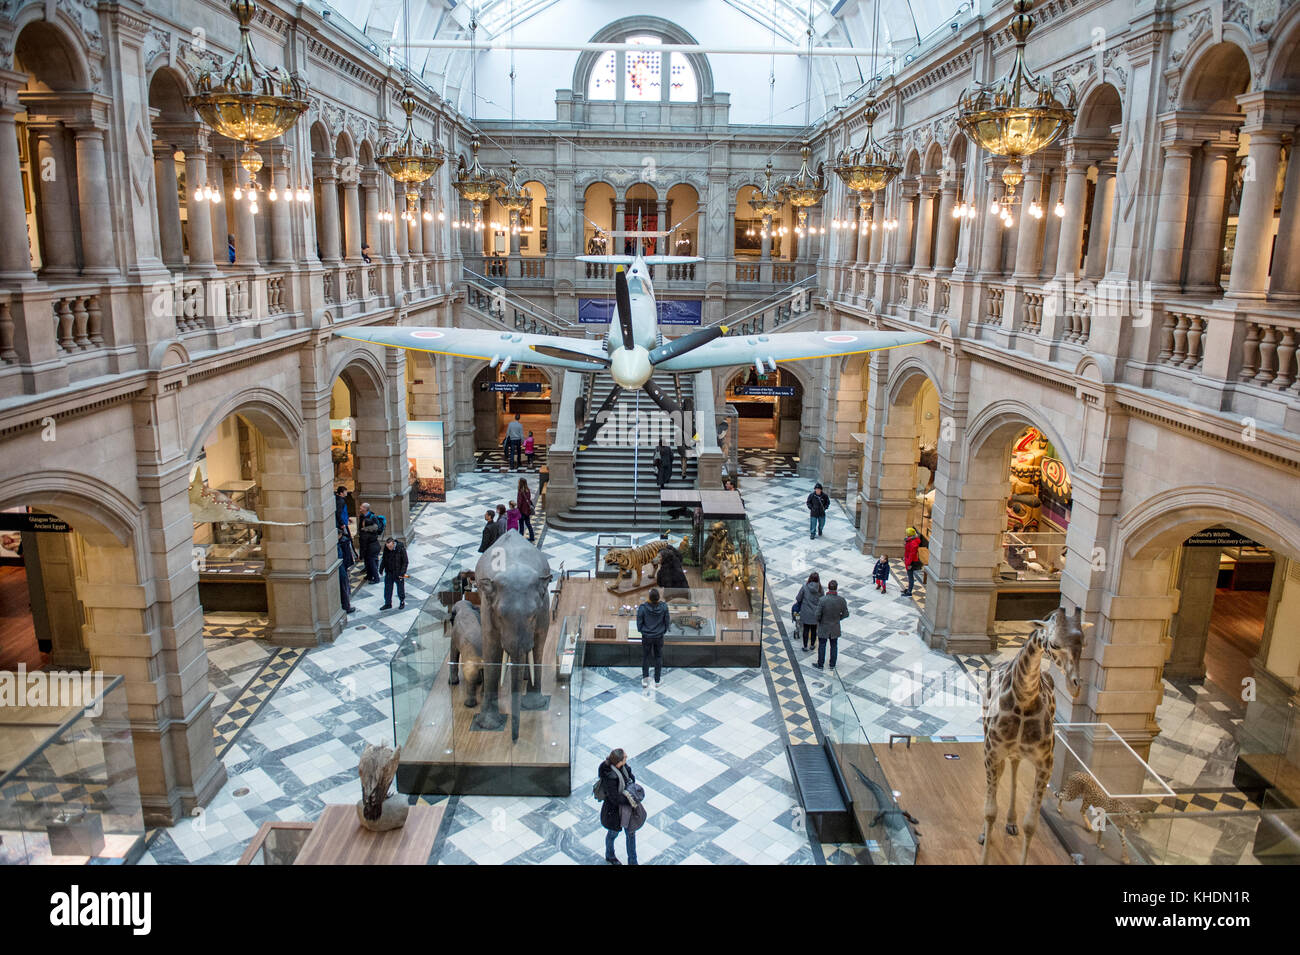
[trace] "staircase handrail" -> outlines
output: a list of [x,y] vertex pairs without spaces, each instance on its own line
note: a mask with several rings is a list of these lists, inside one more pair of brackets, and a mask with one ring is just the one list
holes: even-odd
[[503,294],[502,300],[523,313],[548,326],[558,333],[581,331],[585,338],[586,326],[580,323],[573,323],[544,307],[509,295],[504,285],[474,271],[467,266],[462,266],[463,279],[467,284],[476,286],[492,295],[500,288]]
[[739,327],[748,319],[776,307],[777,308],[792,301],[802,293],[807,296],[807,307],[804,311],[811,311],[812,289],[806,287],[810,285],[816,286],[817,275],[814,273],[735,312],[706,326],[728,325],[730,329],[729,334],[748,334],[750,330],[743,330]]

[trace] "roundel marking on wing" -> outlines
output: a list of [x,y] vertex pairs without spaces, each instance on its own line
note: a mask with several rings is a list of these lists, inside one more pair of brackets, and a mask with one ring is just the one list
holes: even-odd
[[444,337],[444,332],[436,330],[415,330],[410,333],[412,338],[419,339],[436,339]]
[[848,334],[833,334],[824,336],[824,341],[836,344],[842,344],[856,342],[859,336]]

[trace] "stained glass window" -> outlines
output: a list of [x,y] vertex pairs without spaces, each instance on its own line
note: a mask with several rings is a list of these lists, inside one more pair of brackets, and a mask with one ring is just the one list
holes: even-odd
[[603,53],[599,56],[588,81],[587,98],[593,100],[612,100],[616,98],[617,88],[616,53],[611,50]]
[[[630,51],[626,53],[625,80],[625,99],[629,101],[657,101],[661,99],[662,85],[662,53],[650,50],[643,51]],[[658,37],[642,35],[628,37],[627,42],[631,44],[654,46],[661,42]]]
[[684,54],[674,51],[670,56],[670,84],[669,97],[672,102],[693,102],[698,100],[699,96],[695,71]]

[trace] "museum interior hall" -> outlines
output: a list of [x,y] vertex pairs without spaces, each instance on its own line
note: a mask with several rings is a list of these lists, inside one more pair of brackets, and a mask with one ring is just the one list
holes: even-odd
[[0,864],[1300,865],[1300,160],[1300,0],[103,0],[0,3]]

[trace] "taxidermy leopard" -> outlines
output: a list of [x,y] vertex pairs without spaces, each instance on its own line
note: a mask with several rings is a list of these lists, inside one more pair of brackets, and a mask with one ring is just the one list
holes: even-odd
[[618,575],[613,583],[606,588],[611,592],[616,592],[626,576],[630,578],[634,570],[636,575],[635,590],[642,587],[643,568],[651,564],[660,550],[671,545],[669,541],[659,539],[636,547],[611,549],[606,553],[604,561],[606,567],[617,567]]
[[1104,813],[1114,824],[1120,840],[1122,862],[1127,865],[1130,861],[1124,829],[1138,830],[1141,825],[1141,811],[1130,801],[1120,800],[1107,796],[1088,773],[1077,771],[1069,774],[1061,790],[1056,793],[1058,813],[1061,811],[1061,804],[1081,797],[1080,811],[1085,827],[1096,830],[1098,848],[1102,843],[1104,828],[1093,823]]

